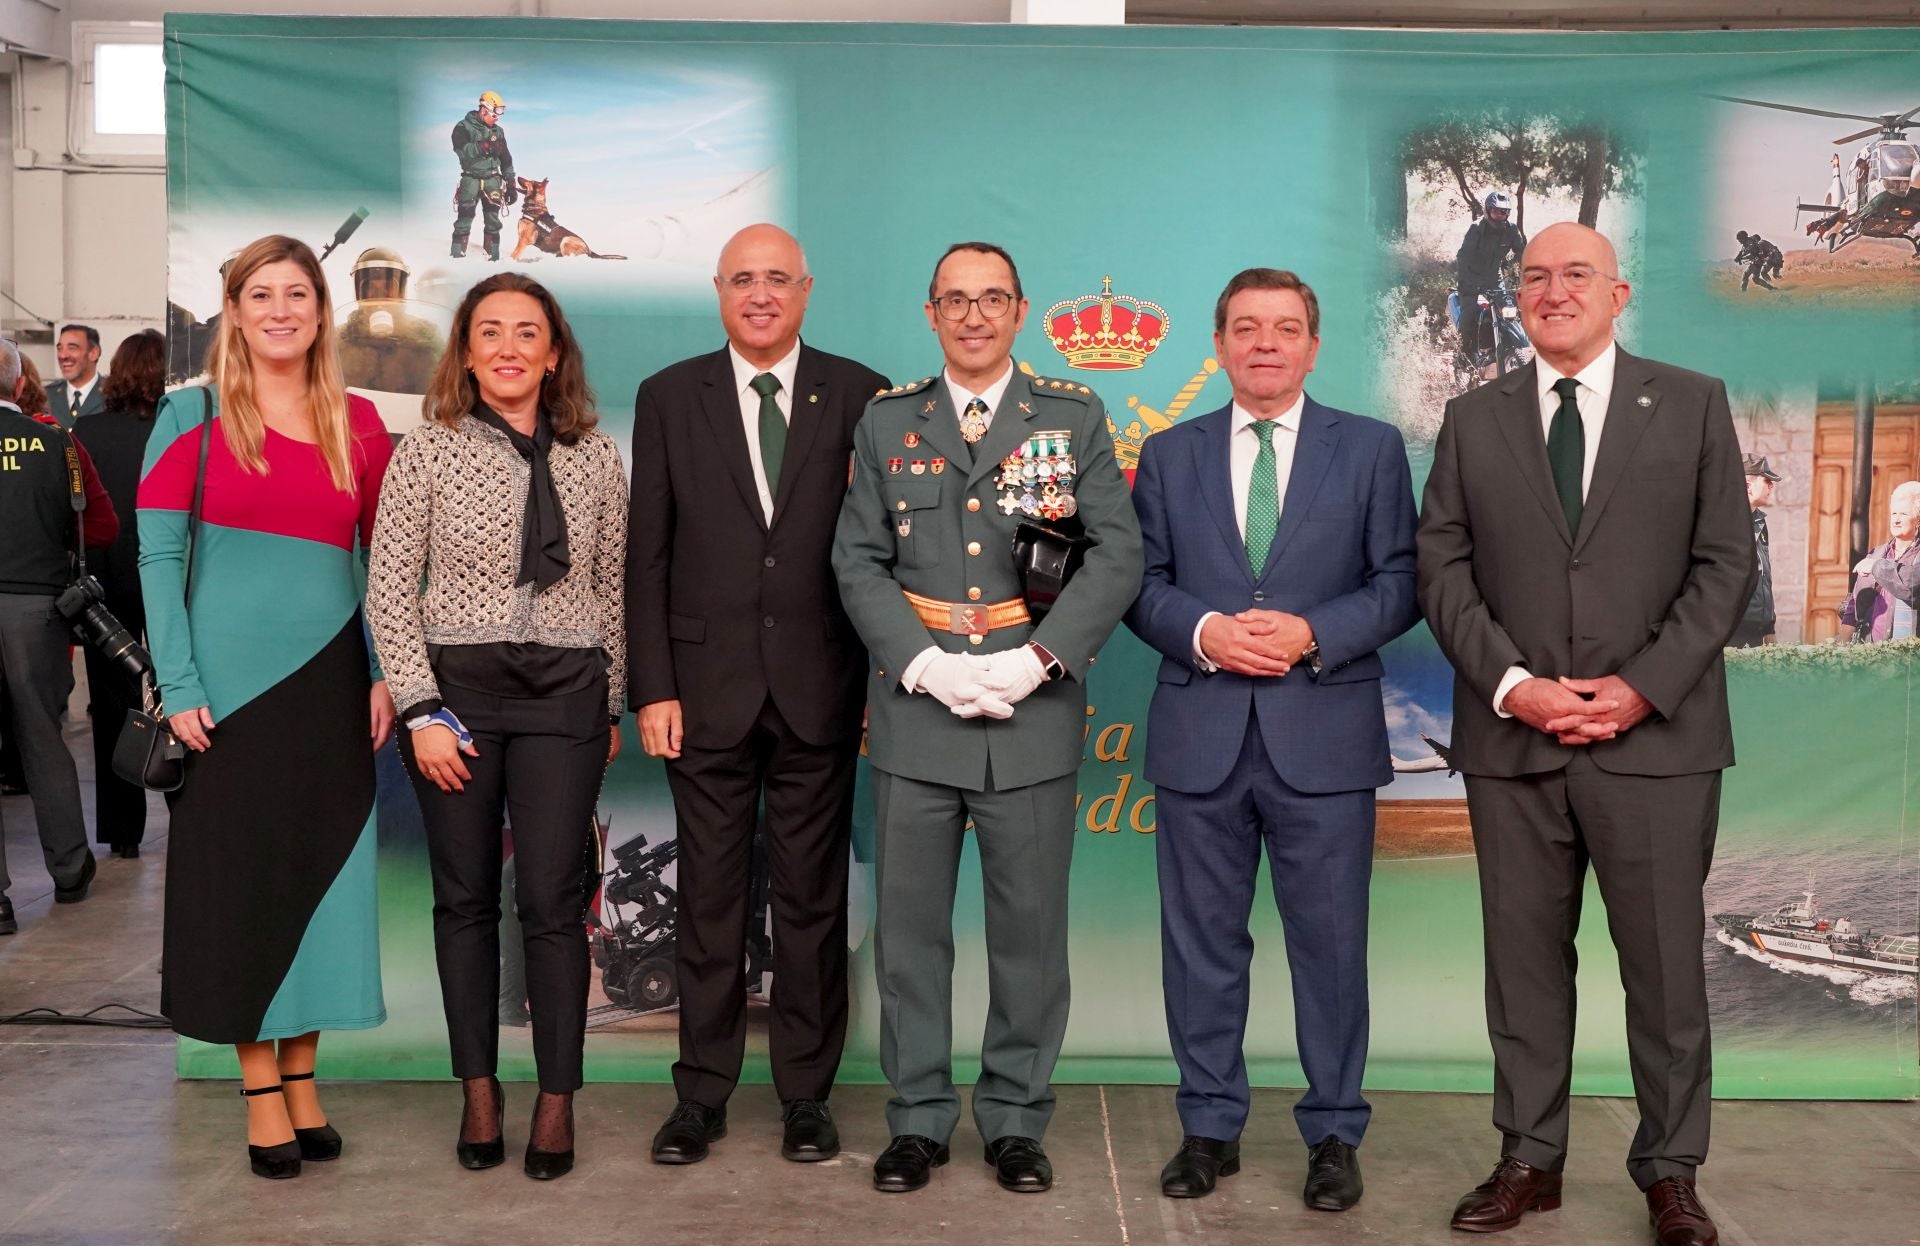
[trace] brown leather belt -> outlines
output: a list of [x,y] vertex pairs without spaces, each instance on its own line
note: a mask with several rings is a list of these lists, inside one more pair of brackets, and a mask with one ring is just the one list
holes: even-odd
[[929,628],[972,637],[983,637],[990,631],[1029,622],[1030,617],[1025,599],[1015,599],[994,603],[968,602],[949,602],[926,597],[902,590],[903,594],[922,622]]

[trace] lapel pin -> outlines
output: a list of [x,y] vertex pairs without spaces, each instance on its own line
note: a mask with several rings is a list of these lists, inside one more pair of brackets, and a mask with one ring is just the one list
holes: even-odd
[[809,394],[808,399],[809,403],[813,404],[818,402],[818,394]]
[[926,403],[923,409],[923,414],[930,414],[934,412],[936,405],[936,401],[929,399]]
[[1018,405],[1021,411],[1029,415],[1034,414],[1031,405],[1025,401],[1021,401]]
[[1652,406],[1653,402],[1652,398],[1648,396],[1642,395],[1637,399],[1639,407],[1646,408]]

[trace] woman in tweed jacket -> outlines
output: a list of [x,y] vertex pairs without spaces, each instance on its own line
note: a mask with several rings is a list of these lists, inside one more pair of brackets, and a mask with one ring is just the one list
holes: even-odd
[[435,943],[455,1075],[463,1080],[465,1107],[456,1154],[466,1168],[486,1168],[504,1162],[503,1093],[496,1077],[498,952],[503,813],[513,832],[516,883],[539,1085],[524,1171],[540,1180],[564,1175],[573,1163],[572,1094],[581,1084],[589,953],[582,918],[582,865],[604,771],[618,751],[625,682],[623,583],[628,490],[615,441],[599,432],[578,348],[557,303],[543,286],[517,273],[501,273],[478,283],[464,298],[425,404],[426,422],[400,442],[383,488],[369,571],[368,618],[406,731],[401,744],[424,814],[433,878]]

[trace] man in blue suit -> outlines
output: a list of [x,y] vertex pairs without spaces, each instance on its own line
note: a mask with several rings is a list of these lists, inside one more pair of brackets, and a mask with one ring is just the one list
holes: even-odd
[[1263,839],[1284,926],[1295,1008],[1297,1047],[1309,1086],[1294,1115],[1310,1153],[1304,1200],[1312,1208],[1343,1212],[1361,1198],[1357,1152],[1371,1111],[1360,1091],[1368,1036],[1367,919],[1376,788],[1392,779],[1377,650],[1415,623],[1415,510],[1404,444],[1393,426],[1317,404],[1302,389],[1318,350],[1319,307],[1312,289],[1291,272],[1255,267],[1233,277],[1215,307],[1215,347],[1234,389],[1231,405],[1153,436],[1144,445],[1133,495],[1145,542],[1145,579],[1127,625],[1164,655],[1150,712],[1145,776],[1158,788],[1157,854],[1163,925],[1163,984],[1170,1035],[1182,1076],[1177,1099],[1185,1139],[1160,1176],[1168,1197],[1199,1197],[1239,1169],[1239,1138],[1251,1103],[1243,1051],[1253,946],[1248,927]]

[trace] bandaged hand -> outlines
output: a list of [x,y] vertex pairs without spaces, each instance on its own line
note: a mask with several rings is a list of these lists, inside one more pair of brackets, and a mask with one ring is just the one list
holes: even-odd
[[1012,716],[1012,707],[998,695],[1003,678],[992,673],[988,659],[977,655],[943,653],[931,662],[918,678],[918,689],[931,695],[949,707],[952,713],[961,718],[989,717],[1003,719]]

